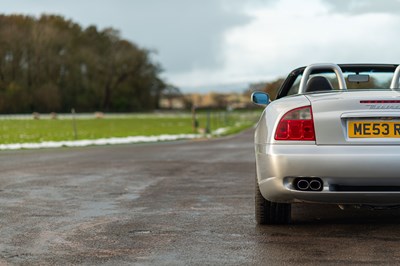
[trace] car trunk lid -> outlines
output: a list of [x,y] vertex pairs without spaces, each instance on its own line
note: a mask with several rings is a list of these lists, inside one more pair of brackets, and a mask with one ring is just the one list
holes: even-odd
[[388,144],[386,145],[400,144],[400,93],[396,91],[383,90],[377,91],[363,91],[350,91],[308,94],[307,97],[310,100],[313,114],[316,139],[316,145],[367,145]]

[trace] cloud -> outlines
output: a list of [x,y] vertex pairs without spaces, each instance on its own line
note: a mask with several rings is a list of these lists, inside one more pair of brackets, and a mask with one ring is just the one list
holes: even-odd
[[324,1],[316,0],[303,1],[291,0],[282,0],[272,5],[256,6],[247,6],[242,11],[253,19],[249,23],[231,28],[225,32],[222,53],[223,67],[217,71],[209,71],[205,69],[199,69],[178,75],[173,78],[178,84],[200,86],[209,83],[230,83],[247,81],[251,82],[271,79],[287,75],[289,71],[297,67],[318,62],[351,63],[395,63],[400,56],[400,50],[394,48],[399,31],[398,26],[400,21],[398,15],[387,13],[375,13],[365,12],[357,15],[348,13],[332,13],[331,8]]
[[168,72],[181,72],[201,68],[214,69],[220,67],[222,63],[222,59],[220,53],[222,48],[221,45],[224,31],[234,26],[246,23],[249,19],[246,15],[235,13],[231,10],[225,9],[220,1],[210,0],[197,1],[177,0],[162,1],[155,0],[142,1],[136,2],[129,20],[131,26],[127,31],[127,35],[132,36],[146,46],[154,48],[158,51],[158,57]]
[[330,7],[331,11],[339,13],[344,13],[356,15],[365,14],[376,13],[380,13],[393,14],[398,15],[400,7],[400,0],[382,0],[378,1],[374,0],[365,0],[361,1],[357,0],[349,0],[345,1],[341,0],[323,0],[325,4]]

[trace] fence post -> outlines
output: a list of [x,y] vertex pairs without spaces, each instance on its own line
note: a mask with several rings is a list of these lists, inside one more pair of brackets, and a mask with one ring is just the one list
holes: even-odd
[[207,112],[206,126],[205,130],[206,134],[209,134],[211,132],[210,125],[210,113],[211,113],[209,109]]
[[197,133],[198,123],[196,116],[196,107],[194,104],[192,107],[192,125],[193,133]]
[[227,111],[224,111],[223,115],[224,113],[224,125],[225,127],[228,126],[228,115]]
[[77,129],[75,115],[75,109],[73,108],[71,109],[72,117],[72,123],[74,135],[74,139],[77,140],[78,138]]

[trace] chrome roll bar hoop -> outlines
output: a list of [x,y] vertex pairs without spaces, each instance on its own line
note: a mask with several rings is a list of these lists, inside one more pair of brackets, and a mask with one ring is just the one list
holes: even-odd
[[306,87],[309,77],[313,70],[322,69],[333,70],[338,80],[339,88],[341,90],[347,90],[347,88],[342,70],[341,69],[337,64],[327,63],[321,63],[319,64],[312,64],[306,67],[302,75],[302,76],[299,89],[299,94],[304,94],[306,91]]
[[399,85],[400,71],[400,64],[395,70],[393,77],[391,82],[390,89],[395,90],[395,89],[399,89]]

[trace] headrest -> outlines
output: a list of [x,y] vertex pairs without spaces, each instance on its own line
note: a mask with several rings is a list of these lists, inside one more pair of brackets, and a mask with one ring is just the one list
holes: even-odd
[[314,76],[308,80],[306,88],[306,92],[324,91],[329,90],[333,90],[333,88],[329,80],[326,78],[322,76]]

